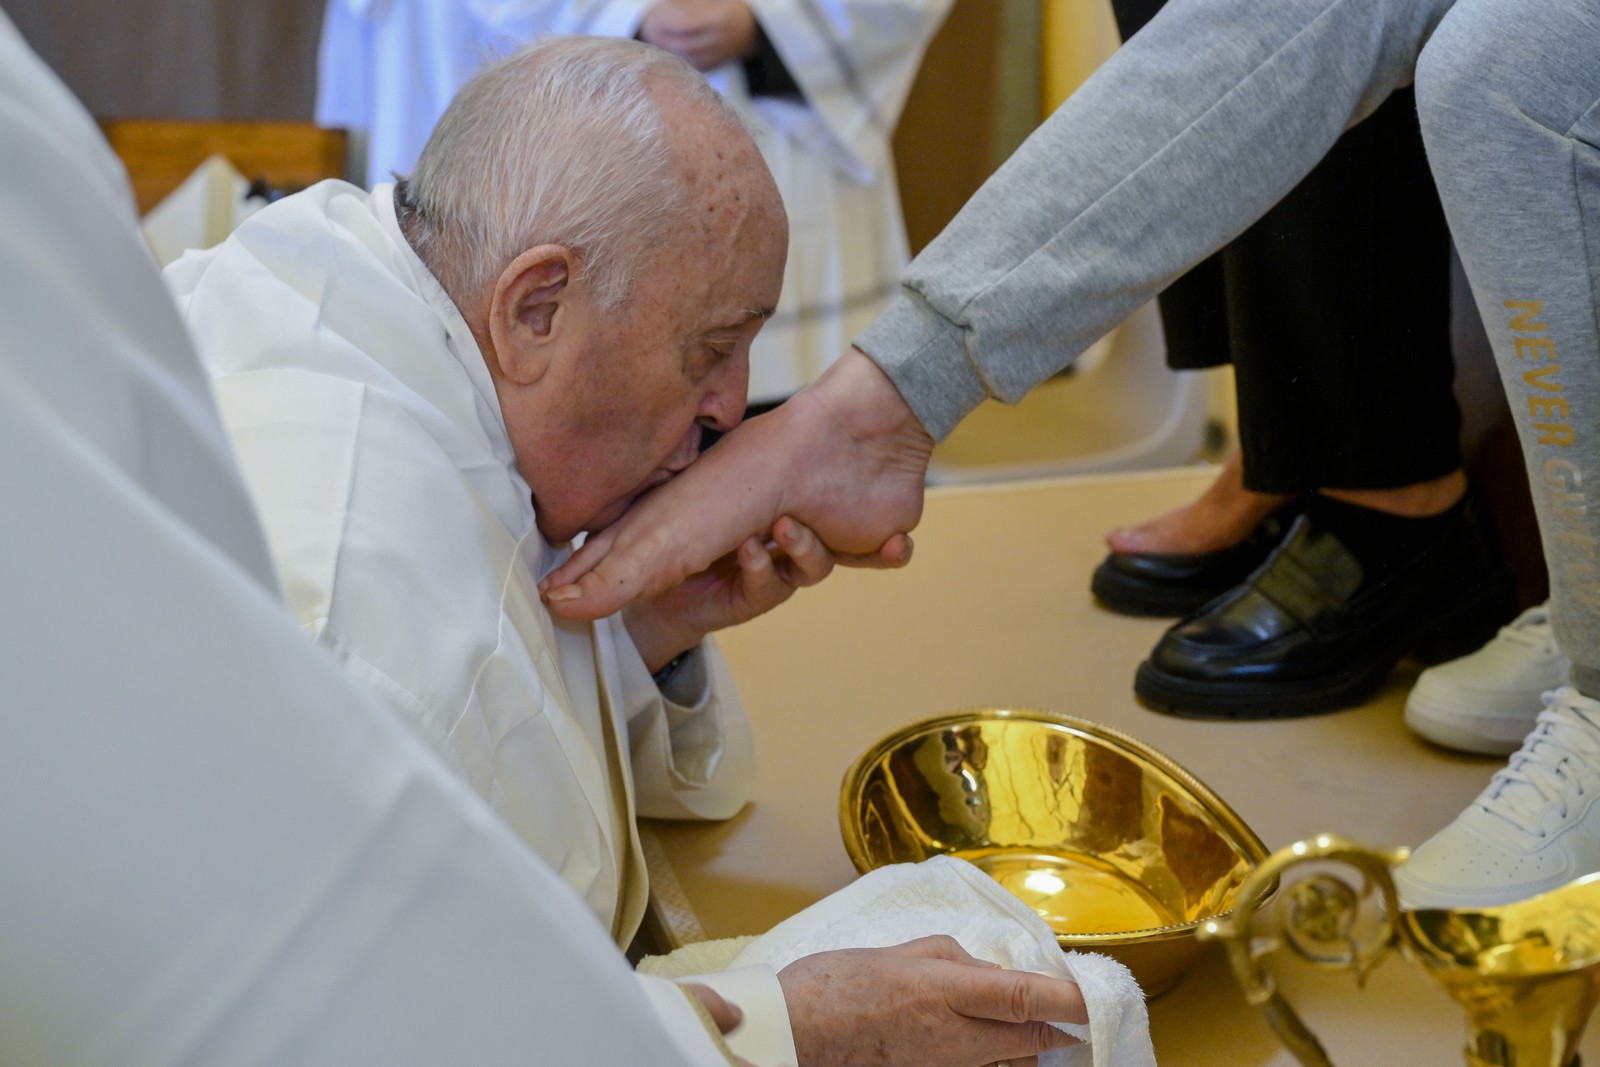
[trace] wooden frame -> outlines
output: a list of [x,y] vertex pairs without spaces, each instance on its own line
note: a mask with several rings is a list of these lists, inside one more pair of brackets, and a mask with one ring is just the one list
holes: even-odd
[[100,127],[127,169],[141,215],[157,204],[213,154],[220,154],[249,179],[260,179],[276,189],[295,190],[327,178],[353,177],[348,133],[300,122],[137,119],[102,119]]

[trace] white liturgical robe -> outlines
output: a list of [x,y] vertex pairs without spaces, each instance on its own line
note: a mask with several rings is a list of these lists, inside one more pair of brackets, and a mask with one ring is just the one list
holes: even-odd
[[675,985],[632,974],[587,907],[376,700],[298,631],[277,595],[267,551],[191,346],[138,236],[131,191],[93,122],[0,17],[0,492],[0,1028],[0,1062],[9,1067],[468,1065],[543,1063],[716,1067],[728,1062]]
[[[776,310],[752,347],[749,398],[753,403],[780,400],[816,378],[895,297],[908,254],[890,139],[929,42],[953,0],[746,0],[799,90],[799,95],[752,95],[742,64],[729,63],[706,75],[749,125],[780,189],[789,216],[790,240],[783,292]],[[386,181],[391,172],[409,173],[434,125],[455,93],[485,59],[549,33],[633,37],[653,0],[329,0],[320,51],[317,118],[320,123],[369,131],[369,181]]]
[[540,602],[536,581],[566,555],[539,536],[530,489],[518,472],[492,380],[468,325],[398,229],[391,184],[369,191],[327,181],[254,214],[221,246],[182,258],[165,273],[213,380],[220,408],[261,515],[290,608],[316,640],[387,701],[590,905],[621,945],[629,942],[644,912],[647,884],[633,815],[724,819],[748,798],[753,765],[748,722],[709,642],[675,681],[692,706],[666,701],[617,616],[592,624],[555,619]]

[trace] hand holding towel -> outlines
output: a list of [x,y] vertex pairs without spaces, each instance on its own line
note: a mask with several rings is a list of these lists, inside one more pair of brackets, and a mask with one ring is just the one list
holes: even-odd
[[974,866],[955,857],[938,857],[919,863],[879,868],[749,942],[732,962],[732,968],[764,963],[778,971],[804,955],[841,948],[886,947],[933,934],[952,935],[971,955],[1013,969],[1027,970],[1078,982],[1088,1009],[1089,1025],[1054,1024],[1084,1041],[1082,1045],[1046,1052],[1039,1057],[1039,1067],[1155,1067],[1143,995],[1128,970],[1115,960],[1095,954],[1062,952],[1049,927],[1036,913]]

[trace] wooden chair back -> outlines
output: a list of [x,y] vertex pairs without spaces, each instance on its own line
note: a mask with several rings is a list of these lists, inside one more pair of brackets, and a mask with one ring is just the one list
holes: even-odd
[[160,202],[212,154],[220,154],[249,179],[260,179],[274,189],[292,191],[325,179],[351,176],[348,133],[300,122],[167,120],[163,119],[102,119],[100,127],[127,169],[141,215]]

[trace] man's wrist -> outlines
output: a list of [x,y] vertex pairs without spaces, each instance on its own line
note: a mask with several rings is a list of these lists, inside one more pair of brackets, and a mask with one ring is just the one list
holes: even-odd
[[679,653],[658,669],[652,672],[652,678],[658,689],[666,689],[678,674],[691,655],[693,648]]
[[704,636],[680,625],[681,619],[669,612],[663,611],[655,601],[646,598],[624,606],[619,613],[625,630],[648,671],[653,675],[668,668],[674,660],[696,648]]
[[700,644],[679,655],[652,674],[654,685],[661,697],[669,704],[686,709],[698,709],[704,706],[709,695],[710,679],[709,669]]

